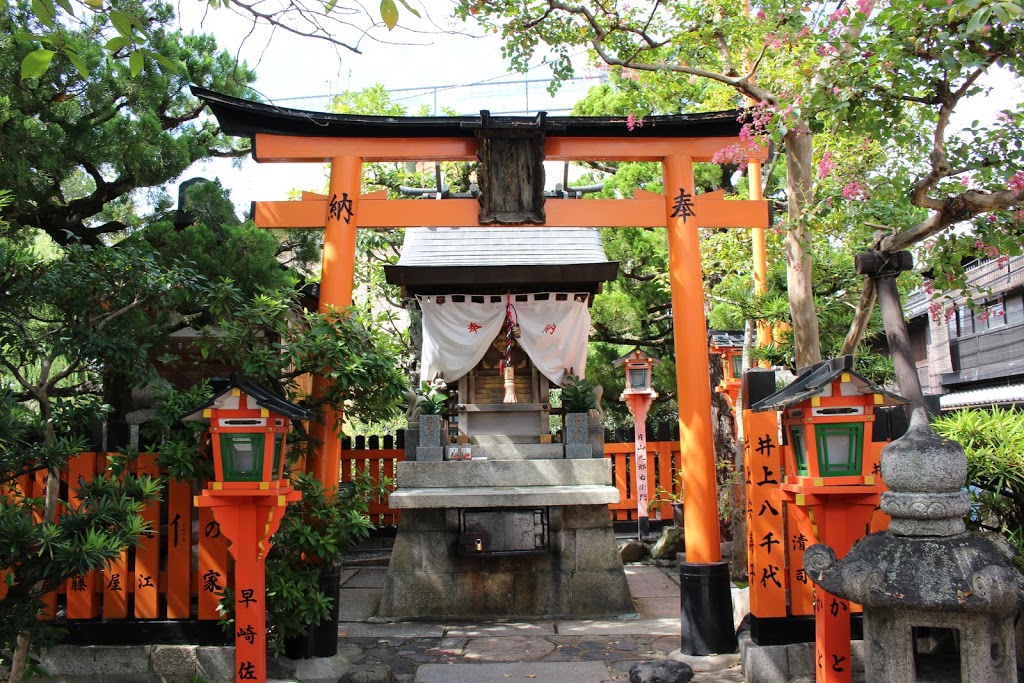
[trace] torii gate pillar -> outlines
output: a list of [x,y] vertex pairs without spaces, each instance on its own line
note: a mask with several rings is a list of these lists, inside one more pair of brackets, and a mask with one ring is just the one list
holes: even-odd
[[[344,309],[352,305],[359,197],[361,189],[362,158],[350,155],[332,157],[331,164],[328,211],[326,216],[319,302],[319,313],[326,313],[332,309]],[[320,442],[320,447],[315,449],[307,469],[329,490],[337,489],[340,466],[341,443],[340,438],[342,414],[325,406],[323,413],[324,422],[312,424],[310,430],[313,437]],[[313,380],[313,397],[323,396],[328,381],[323,375],[316,375]]]

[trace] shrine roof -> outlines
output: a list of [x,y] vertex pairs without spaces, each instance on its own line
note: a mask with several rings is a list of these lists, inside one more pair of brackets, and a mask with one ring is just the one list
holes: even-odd
[[435,293],[484,290],[502,286],[529,288],[561,285],[592,291],[599,290],[598,283],[615,279],[619,263],[608,261],[604,251],[599,228],[473,227],[469,228],[407,228],[400,261],[394,266],[384,266],[388,282],[405,286],[411,291]]
[[191,92],[212,110],[225,134],[250,137],[260,133],[297,136],[409,138],[428,137],[473,137],[476,130],[487,127],[510,129],[543,129],[547,135],[563,137],[728,137],[737,135],[741,127],[737,110],[664,116],[645,116],[642,125],[627,131],[627,116],[599,117],[548,116],[544,111],[535,116],[492,116],[486,111],[470,116],[397,117],[339,114],[293,109],[241,99],[192,85]]
[[398,266],[487,266],[581,264],[609,263],[604,251],[600,230],[595,228],[577,228],[485,227],[453,228],[407,228]]

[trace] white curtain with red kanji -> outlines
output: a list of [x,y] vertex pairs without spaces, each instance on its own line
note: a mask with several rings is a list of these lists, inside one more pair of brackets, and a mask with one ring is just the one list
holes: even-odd
[[419,301],[423,315],[423,348],[420,371],[423,379],[431,379],[439,375],[447,382],[455,381],[469,372],[482,358],[497,335],[503,330],[510,302],[513,317],[520,329],[520,337],[516,340],[538,369],[556,386],[560,385],[569,370],[584,377],[590,320],[587,294],[566,294],[560,301],[558,295],[552,293],[542,300],[533,295],[517,295],[497,301],[486,295],[484,302],[474,301],[467,295],[463,301],[452,301],[451,296],[420,296]]

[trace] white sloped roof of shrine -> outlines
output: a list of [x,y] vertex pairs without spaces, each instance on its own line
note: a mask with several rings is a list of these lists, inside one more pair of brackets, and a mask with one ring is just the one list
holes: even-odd
[[609,263],[603,248],[600,231],[596,228],[538,228],[511,226],[507,227],[437,228],[407,228],[398,266],[496,266],[519,265],[561,265]]

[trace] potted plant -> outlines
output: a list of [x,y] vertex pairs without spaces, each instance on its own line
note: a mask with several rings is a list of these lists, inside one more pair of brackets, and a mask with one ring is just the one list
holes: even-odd
[[648,500],[648,512],[652,511],[656,508],[667,503],[672,505],[672,525],[680,528],[684,527],[683,512],[684,492],[682,478],[682,473],[677,471],[673,479],[673,490],[667,489],[660,485],[655,488],[653,492],[653,496]]
[[275,655],[282,654],[294,658],[334,656],[337,650],[338,597],[340,585],[340,562],[344,552],[368,536],[373,525],[367,513],[369,503],[387,482],[376,485],[365,471],[352,482],[346,482],[335,495],[330,494],[316,478],[307,474],[298,475],[292,482],[303,493],[302,499],[288,506],[278,532],[272,538],[273,547],[267,557],[266,572],[268,642]]
[[566,458],[591,457],[593,450],[590,443],[587,415],[588,411],[596,409],[597,405],[593,384],[583,378],[569,374],[564,379],[562,383],[561,400],[563,412],[563,438],[565,446],[565,454]]

